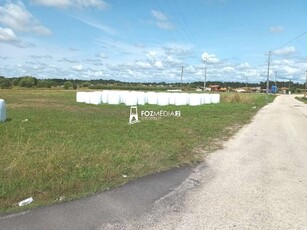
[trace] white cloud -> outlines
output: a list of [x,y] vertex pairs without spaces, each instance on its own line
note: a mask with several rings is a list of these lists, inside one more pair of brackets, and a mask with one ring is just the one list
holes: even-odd
[[163,68],[163,66],[162,61],[159,60],[155,62],[154,65],[155,67],[159,68]]
[[5,42],[15,42],[19,40],[16,36],[13,30],[9,28],[1,28],[0,26],[0,41]]
[[0,23],[16,31],[26,32],[30,32],[35,33],[41,35],[50,35],[51,31],[47,28],[42,25],[32,14],[25,9],[25,7],[22,2],[19,2],[15,4],[9,2],[3,6],[0,6]]
[[78,63],[78,61],[66,58],[62,58],[58,60],[58,62],[62,62],[71,63]]
[[91,8],[104,9],[108,7],[108,5],[105,1],[101,0],[32,0],[31,2],[35,4],[41,5],[49,7],[64,8],[72,7],[81,8]]
[[151,12],[152,16],[156,18],[157,20],[162,21],[167,21],[168,19],[166,15],[159,11],[152,10]]
[[216,56],[215,54],[209,54],[206,52],[205,52],[200,56],[202,57],[202,61],[206,61],[208,63],[216,64],[220,62],[220,61]]
[[241,69],[248,68],[250,67],[250,64],[246,62],[244,63],[240,63],[238,67],[239,68],[243,68]]
[[99,53],[101,54],[96,54],[95,56],[102,59],[106,59],[109,57],[104,53]]
[[173,29],[174,28],[172,24],[168,21],[158,21],[157,24],[158,27],[162,29],[169,30]]
[[83,65],[81,64],[73,66],[72,65],[72,69],[78,71],[83,71],[84,69]]
[[92,27],[102,31],[110,35],[115,35],[116,33],[115,29],[112,28],[108,26],[104,25],[103,24],[92,21],[92,20],[79,17],[73,17],[88,25]]
[[281,33],[285,30],[284,29],[282,26],[278,25],[276,26],[271,26],[270,28],[270,32],[273,33]]
[[287,75],[293,75],[298,73],[299,71],[299,69],[297,67],[285,66],[281,68],[286,72]]
[[296,48],[293,46],[289,46],[291,47],[287,47],[283,48],[273,51],[273,54],[278,55],[284,56],[294,54],[296,52]]
[[19,48],[24,48],[33,47],[33,44],[22,42],[16,35],[12,29],[8,28],[1,28],[0,26],[0,42],[6,43]]
[[174,29],[174,25],[171,23],[166,15],[160,11],[152,10],[151,13],[152,16],[157,20],[156,25],[161,29],[169,30]]
[[148,57],[146,58],[153,59],[157,56],[157,51],[149,51],[146,56]]
[[147,62],[137,61],[136,60],[136,65],[141,68],[151,68],[151,64]]
[[226,73],[229,73],[235,71],[235,68],[230,66],[225,66],[227,67],[224,67],[220,70]]
[[32,0],[31,2],[35,4],[47,6],[63,8],[68,6],[69,4],[70,6],[70,0]]

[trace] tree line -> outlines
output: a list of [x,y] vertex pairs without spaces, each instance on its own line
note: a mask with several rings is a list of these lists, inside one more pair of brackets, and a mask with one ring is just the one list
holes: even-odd
[[[148,82],[144,83],[138,82],[125,82],[109,79],[111,80],[99,79],[92,80],[72,79],[62,79],[58,78],[48,79],[39,79],[32,76],[27,76],[8,78],[0,75],[0,89],[9,89],[14,87],[35,88],[45,88],[60,87],[66,89],[88,88],[93,89],[109,89],[142,90],[150,89],[161,90],[177,88],[189,89],[202,88],[204,83],[200,81],[187,83],[182,83],[176,82],[172,83],[160,82]],[[259,87],[265,90],[266,86],[266,82],[254,83],[234,82],[208,81],[206,85],[218,85],[224,88],[232,88],[253,87]],[[304,84],[292,82],[293,81],[277,81],[276,84],[278,88],[286,87],[290,90],[294,92],[299,89],[304,89]],[[270,81],[270,86],[275,85],[276,82]]]

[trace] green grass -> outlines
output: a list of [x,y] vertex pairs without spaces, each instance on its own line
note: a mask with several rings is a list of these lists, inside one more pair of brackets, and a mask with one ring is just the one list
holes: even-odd
[[75,91],[45,90],[0,90],[0,98],[6,99],[8,122],[0,123],[0,212],[23,210],[16,203],[32,195],[35,201],[24,208],[31,208],[43,205],[59,202],[60,197],[65,200],[70,200],[101,191],[117,186],[135,178],[182,165],[201,161],[206,153],[219,148],[221,141],[227,139],[243,125],[249,122],[251,118],[265,103],[265,95],[241,94],[222,94],[222,103],[218,104],[193,107],[187,106],[139,106],[137,110],[154,110],[181,111],[181,117],[166,117],[156,120],[146,120],[134,125],[129,125],[129,107],[122,105],[88,105],[75,102]]
[[295,97],[296,99],[303,102],[307,104],[307,97]]

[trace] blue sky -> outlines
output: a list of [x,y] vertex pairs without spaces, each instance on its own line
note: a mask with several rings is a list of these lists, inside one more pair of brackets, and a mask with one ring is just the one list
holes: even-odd
[[307,30],[307,0],[157,0],[32,0],[26,1],[0,0],[0,75],[11,77],[30,75],[40,78],[93,79],[112,79],[133,82],[180,82],[181,66],[184,66],[183,80],[187,82],[202,81],[205,67],[204,59],[207,59],[207,80],[218,81],[240,81],[257,82],[266,80],[268,52],[272,50],[271,73],[272,80],[277,70],[277,80],[304,82],[307,68],[307,33],[287,45],[286,43]]

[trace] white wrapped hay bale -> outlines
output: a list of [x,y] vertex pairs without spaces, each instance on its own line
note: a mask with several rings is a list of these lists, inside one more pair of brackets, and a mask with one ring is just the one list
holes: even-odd
[[116,91],[109,91],[108,94],[108,100],[107,98],[108,104],[116,105],[121,103],[121,100],[120,93]]
[[121,103],[125,104],[126,102],[126,98],[129,96],[130,92],[128,91],[118,91],[120,95],[120,97]]
[[202,95],[200,94],[192,93],[194,94],[189,94],[189,105],[192,106],[198,106],[202,104]]
[[164,106],[169,105],[169,95],[171,94],[167,93],[158,93],[157,96],[157,104],[161,106]]
[[100,92],[90,92],[89,95],[89,103],[92,104],[97,105],[102,103],[102,93]]
[[86,97],[87,92],[77,92],[76,95],[76,102],[79,102],[84,103],[86,100],[87,95]]
[[126,94],[125,103],[128,106],[133,106],[138,104],[138,97],[137,93],[133,92],[128,92],[130,93]]
[[215,104],[220,103],[220,94],[213,94],[209,95],[211,96],[211,103]]
[[145,105],[147,102],[147,98],[145,92],[137,92],[136,95],[137,93],[137,97],[138,105]]
[[158,103],[158,100],[157,93],[153,92],[148,92],[147,95],[147,103],[150,104],[154,105]]
[[108,97],[109,91],[105,90],[102,92],[102,103],[103,103],[107,104],[108,102]]
[[202,101],[203,104],[211,104],[211,98],[210,94],[203,94]]
[[176,95],[179,93],[170,93],[169,98],[169,104],[171,105],[175,105],[175,101]]
[[90,92],[86,92],[84,95],[84,101],[86,104],[90,104]]
[[187,105],[188,103],[188,94],[186,93],[178,93],[175,98],[175,104],[176,106]]
[[0,122],[5,122],[7,118],[6,115],[6,108],[5,101],[2,99],[0,99]]

